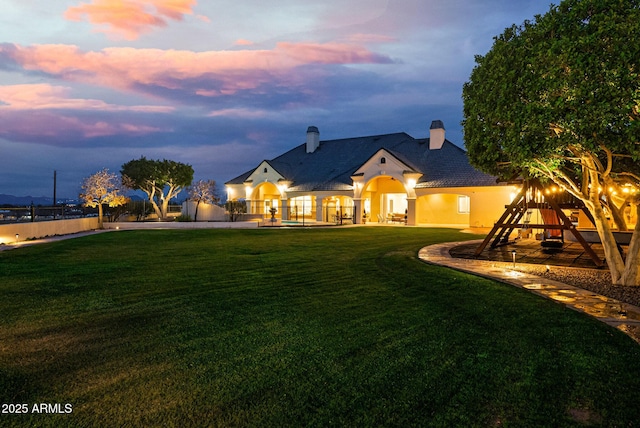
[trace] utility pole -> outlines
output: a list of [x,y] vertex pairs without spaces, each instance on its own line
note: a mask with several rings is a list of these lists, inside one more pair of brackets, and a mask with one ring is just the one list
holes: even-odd
[[53,181],[53,215],[54,221],[56,218],[56,201],[57,197],[56,194],[56,190],[57,182],[56,184],[57,178],[57,172],[58,171],[54,170]]

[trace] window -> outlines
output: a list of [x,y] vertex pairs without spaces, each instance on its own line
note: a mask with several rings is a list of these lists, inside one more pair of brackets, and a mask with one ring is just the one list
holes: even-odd
[[470,198],[467,196],[458,196],[458,213],[461,214],[466,214],[470,213]]
[[269,170],[265,167],[263,171],[265,173],[269,172],[267,171]]
[[385,157],[381,157],[380,162],[382,164],[386,164],[386,159]]
[[297,215],[311,215],[313,206],[312,205],[312,201],[311,196],[307,195],[308,196],[303,196],[292,198],[290,200],[290,205],[291,213]]

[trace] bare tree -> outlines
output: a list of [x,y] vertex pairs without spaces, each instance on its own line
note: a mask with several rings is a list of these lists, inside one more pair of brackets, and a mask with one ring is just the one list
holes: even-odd
[[215,180],[199,180],[188,188],[189,199],[196,202],[196,206],[194,218],[194,221],[197,221],[198,211],[199,205],[202,203],[209,204],[213,204],[219,201]]

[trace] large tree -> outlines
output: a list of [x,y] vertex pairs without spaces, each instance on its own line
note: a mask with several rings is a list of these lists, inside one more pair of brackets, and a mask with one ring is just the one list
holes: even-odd
[[640,0],[566,0],[533,21],[508,28],[496,38],[490,51],[484,56],[476,56],[476,66],[463,89],[465,142],[471,163],[485,172],[505,177],[516,175],[534,176],[551,181],[584,202],[592,215],[605,252],[606,259],[615,284],[640,285],[640,220],[636,224],[626,255],[621,253],[615,242],[609,215],[619,230],[627,230],[624,212],[640,213],[640,57]]
[[142,156],[140,159],[130,161],[122,165],[121,173],[123,182],[127,187],[137,190],[143,191],[147,196],[159,220],[167,219],[169,201],[177,196],[183,189],[191,184],[194,172],[191,165],[164,159],[162,160],[149,160]]
[[117,174],[111,173],[106,168],[84,179],[81,187],[83,191],[79,196],[84,202],[84,206],[94,207],[98,207],[98,214],[99,228],[103,228],[103,205],[105,204],[111,207],[121,206],[127,202],[128,198],[123,195],[124,189]]

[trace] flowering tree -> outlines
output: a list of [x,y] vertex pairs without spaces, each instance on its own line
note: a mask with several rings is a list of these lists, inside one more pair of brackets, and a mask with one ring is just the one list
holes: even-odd
[[129,199],[122,194],[124,189],[119,178],[116,174],[110,173],[106,168],[84,179],[81,187],[84,191],[79,196],[84,202],[84,206],[94,207],[98,207],[98,214],[99,228],[103,228],[103,204],[113,207],[124,205]]
[[197,221],[198,210],[200,203],[211,204],[219,201],[219,198],[217,194],[216,184],[215,180],[199,180],[188,188],[189,199],[196,202],[196,208],[195,210],[194,221]]
[[[540,177],[552,182],[582,201],[593,216],[614,284],[640,285],[640,193],[640,44],[633,41],[640,37],[640,0],[565,0],[546,14],[518,26],[512,26],[495,39],[493,47],[486,55],[476,57],[477,64],[463,90],[465,143],[471,163],[483,171],[504,177],[519,175]],[[628,230],[625,215],[636,216],[636,224],[626,255],[618,249],[608,216],[619,230]]]

